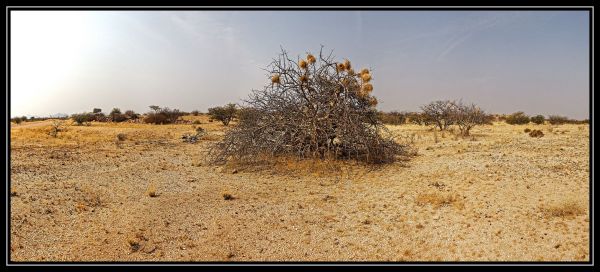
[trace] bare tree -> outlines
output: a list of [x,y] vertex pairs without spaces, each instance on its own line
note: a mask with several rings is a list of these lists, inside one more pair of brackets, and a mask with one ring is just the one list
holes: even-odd
[[64,120],[53,120],[51,126],[51,131],[50,129],[49,135],[56,138],[57,136],[58,138],[58,133],[64,131],[65,129],[64,124]]
[[491,123],[492,118],[488,115],[480,108],[474,104],[463,104],[461,100],[460,102],[454,104],[455,112],[454,110],[453,122],[458,126],[460,131],[463,136],[468,136],[471,129],[477,125],[481,125]]
[[456,106],[454,101],[446,100],[442,101],[438,100],[430,103],[421,107],[423,114],[425,118],[425,122],[432,124],[438,127],[441,131],[446,130],[450,126],[454,124],[454,117],[456,110]]
[[352,68],[350,61],[336,62],[331,55],[324,55],[321,48],[318,58],[310,54],[304,59],[293,60],[282,48],[282,53],[265,68],[272,82],[260,90],[253,90],[241,111],[239,124],[227,132],[223,140],[217,144],[213,150],[215,155],[215,162],[224,162],[231,158],[254,160],[259,153],[272,156],[289,155],[305,158],[321,158],[328,157],[354,159],[372,163],[392,162],[397,155],[407,154],[406,146],[400,145],[393,140],[383,124],[378,120],[376,108],[377,100],[372,94],[371,74],[368,68],[356,73]]

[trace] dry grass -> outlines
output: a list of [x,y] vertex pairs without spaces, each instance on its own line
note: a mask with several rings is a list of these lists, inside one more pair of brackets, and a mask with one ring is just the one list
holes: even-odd
[[418,194],[415,200],[416,204],[421,206],[429,204],[436,208],[447,206],[452,206],[461,209],[465,206],[461,200],[462,199],[458,194],[452,193],[430,192],[432,193],[422,193]]
[[[349,162],[280,158],[251,165],[238,162],[219,167],[205,163],[206,153],[212,141],[220,139],[227,128],[219,122],[209,122],[206,115],[183,117],[191,121],[198,120],[209,135],[194,145],[181,142],[181,135],[194,131],[191,124],[163,125],[94,123],[90,126],[70,126],[56,138],[48,136],[49,122],[35,122],[11,126],[11,259],[18,261],[328,261],[437,261],[584,261],[590,259],[589,252],[589,128],[581,125],[563,125],[538,140],[523,133],[523,127],[501,123],[473,128],[477,140],[438,133],[418,125],[388,126],[398,140],[412,143],[419,153],[413,159],[375,168]],[[121,148],[115,146],[115,135],[121,133],[128,135]],[[548,131],[550,125],[527,125],[532,129]]]
[[153,184],[155,183],[151,183],[148,187],[146,191],[146,194],[151,197],[156,197],[158,196],[155,185]]
[[564,200],[557,203],[547,204],[540,207],[541,212],[547,217],[572,217],[584,214],[586,208],[576,200]]

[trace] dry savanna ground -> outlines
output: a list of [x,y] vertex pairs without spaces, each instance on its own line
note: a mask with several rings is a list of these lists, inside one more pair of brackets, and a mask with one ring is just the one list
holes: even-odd
[[[419,154],[410,160],[374,168],[351,163],[281,160],[264,168],[239,165],[215,166],[205,162],[207,148],[222,136],[227,128],[202,116],[190,117],[199,120],[208,133],[199,143],[182,143],[181,134],[193,131],[192,125],[166,125],[94,123],[90,126],[70,126],[56,138],[49,137],[50,121],[21,124],[11,126],[10,231],[10,256],[13,261],[589,261],[589,130],[587,125],[509,125],[502,123],[474,128],[472,138],[457,137],[451,131],[442,134],[417,125],[389,126],[400,141],[412,142]],[[526,128],[543,130],[545,137],[533,138],[522,131]],[[116,140],[119,133],[127,135],[123,141]]]

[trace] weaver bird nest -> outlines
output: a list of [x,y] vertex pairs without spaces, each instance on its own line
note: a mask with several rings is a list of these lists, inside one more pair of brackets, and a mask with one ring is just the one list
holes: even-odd
[[252,161],[259,156],[291,156],[303,158],[322,158],[353,159],[369,163],[381,163],[392,162],[400,155],[407,155],[409,147],[396,142],[378,118],[376,109],[377,99],[372,95],[373,89],[371,72],[367,69],[362,69],[359,74],[353,71],[349,60],[335,62],[331,53],[324,56],[322,48],[317,58],[309,53],[305,58],[291,59],[285,50],[266,67],[270,83],[261,90],[253,90],[239,113],[239,123],[225,134],[224,139],[216,144],[212,151],[215,162],[224,163],[231,159]]

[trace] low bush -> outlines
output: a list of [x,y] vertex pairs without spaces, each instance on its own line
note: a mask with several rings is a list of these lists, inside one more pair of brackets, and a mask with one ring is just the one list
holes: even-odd
[[542,115],[537,115],[535,116],[534,116],[530,118],[531,122],[532,122],[539,125],[539,124],[543,124],[545,120],[545,117]]
[[536,129],[532,130],[529,134],[530,137],[539,138],[540,138],[544,136],[544,133],[540,130],[534,130]]
[[516,112],[506,117],[505,121],[506,123],[514,125],[527,124],[530,122],[530,117],[524,114],[524,112]]
[[385,124],[394,125],[398,125],[405,124],[407,119],[407,115],[406,113],[394,111],[390,112],[385,112],[381,111],[377,113],[381,121]]
[[556,115],[550,115],[548,119],[548,122],[553,125],[557,125],[569,123],[572,121],[567,118],[567,117]]
[[144,119],[144,123],[159,124],[171,124],[176,122],[178,118],[184,115],[177,109],[172,110],[167,107],[163,108],[156,106],[149,106],[153,111],[147,113]]

